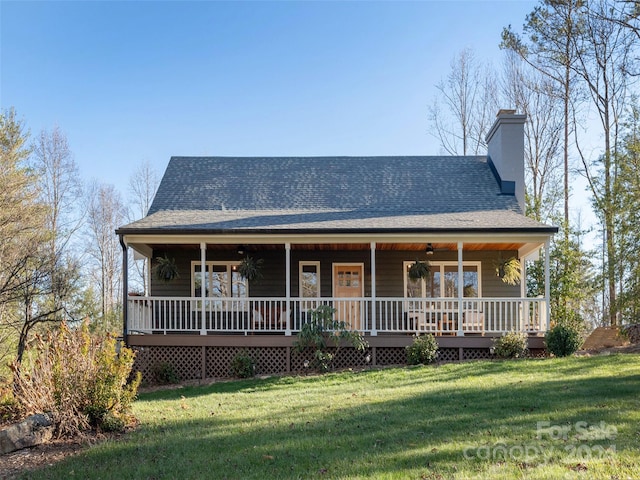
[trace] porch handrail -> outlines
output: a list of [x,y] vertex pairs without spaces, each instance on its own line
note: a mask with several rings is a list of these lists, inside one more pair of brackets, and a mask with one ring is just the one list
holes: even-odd
[[[154,296],[129,296],[127,305],[129,329],[132,333],[159,333],[164,334],[176,332],[189,333],[265,333],[294,334],[300,330],[303,324],[311,319],[310,311],[321,305],[329,305],[336,309],[335,318],[346,322],[351,328],[366,333],[401,333],[430,332],[442,334],[455,334],[461,326],[463,333],[498,334],[513,330],[534,333],[542,332],[546,327],[546,301],[542,298],[516,297],[498,297],[464,298],[459,309],[459,299],[447,297],[439,298],[377,297],[374,309],[372,297],[325,297],[309,298],[263,297],[207,297],[202,306],[202,297]],[[371,315],[375,310],[376,318]]]

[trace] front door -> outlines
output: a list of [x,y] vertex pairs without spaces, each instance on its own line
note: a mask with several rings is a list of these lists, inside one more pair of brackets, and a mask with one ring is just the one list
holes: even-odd
[[[363,284],[363,264],[333,264],[333,296],[341,300],[336,300],[334,306],[336,309],[336,319],[343,321],[352,329],[357,330],[361,328],[361,299],[364,295]],[[358,298],[358,300],[343,300],[347,298]]]

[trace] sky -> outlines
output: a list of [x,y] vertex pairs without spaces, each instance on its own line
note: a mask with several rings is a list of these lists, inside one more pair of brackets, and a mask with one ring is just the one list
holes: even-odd
[[519,29],[537,1],[349,1],[253,1],[0,1],[0,107],[14,107],[32,134],[58,126],[66,135],[83,179],[112,183],[126,196],[128,179],[138,165],[147,160],[161,174],[172,156],[205,156],[433,155],[442,153],[437,140],[429,131],[428,108],[438,94],[435,86],[449,71],[451,59],[464,48],[472,48],[479,59],[492,61],[498,70],[503,54],[498,47],[502,28],[510,24]]

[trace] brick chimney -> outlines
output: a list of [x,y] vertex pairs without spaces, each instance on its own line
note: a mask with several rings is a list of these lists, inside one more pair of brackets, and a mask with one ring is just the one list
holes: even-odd
[[523,114],[516,114],[514,110],[501,109],[498,113],[496,120],[486,136],[486,141],[488,145],[488,161],[504,195],[515,195],[523,213],[525,212],[524,154],[524,126],[527,116]]

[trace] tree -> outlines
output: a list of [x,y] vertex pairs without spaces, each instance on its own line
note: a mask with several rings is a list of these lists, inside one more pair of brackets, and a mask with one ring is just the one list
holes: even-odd
[[[73,291],[79,288],[79,273],[80,263],[71,243],[74,236],[81,226],[83,219],[78,207],[82,192],[79,173],[66,137],[58,127],[54,127],[51,131],[43,130],[35,140],[30,165],[38,177],[39,195],[40,202],[47,206],[45,227],[49,235],[47,250],[43,250],[43,254],[49,257],[46,263],[51,269],[50,275],[55,281],[49,294],[50,298],[39,290],[33,290],[40,293],[36,298],[32,298],[29,302],[39,302],[42,310],[46,304],[62,306],[68,315],[80,315],[76,305],[72,302],[79,294]],[[61,301],[63,296],[69,303]]]
[[618,154],[620,158],[618,162],[620,166],[618,181],[618,192],[616,210],[618,214],[616,220],[616,237],[618,245],[618,263],[620,271],[620,294],[618,298],[618,309],[620,313],[622,322],[636,323],[640,318],[640,264],[638,260],[638,252],[640,248],[640,184],[640,107],[635,101],[632,105],[622,145]]
[[66,136],[58,127],[54,127],[51,131],[43,130],[37,138],[34,145],[31,165],[37,174],[39,179],[41,201],[49,207],[46,225],[48,230],[52,233],[51,242],[51,247],[56,256],[61,256],[65,250],[73,234],[78,230],[82,218],[76,207],[81,196],[82,192],[78,169],[73,158]]
[[600,121],[603,137],[603,153],[594,165],[584,153],[580,151],[584,174],[588,180],[596,212],[600,216],[604,231],[606,250],[606,279],[609,301],[608,310],[608,318],[611,325],[615,326],[618,322],[617,293],[617,283],[619,279],[618,250],[615,236],[616,210],[618,190],[617,185],[620,166],[617,152],[623,112],[628,99],[629,69],[634,36],[631,31],[606,17],[614,14],[607,1],[597,1],[590,4],[589,12],[585,16],[581,34],[576,40],[576,62],[571,67],[585,84]]
[[[556,90],[563,103],[564,134],[563,139],[564,189],[564,223],[569,226],[570,167],[569,156],[572,121],[576,109],[575,102],[578,97],[573,69],[576,59],[575,46],[576,36],[580,35],[585,2],[584,0],[542,0],[526,18],[523,31],[528,43],[509,26],[503,29],[501,47],[515,52],[530,65],[553,81],[557,86]],[[565,229],[567,235],[569,230]]]
[[90,246],[89,252],[94,261],[97,272],[97,281],[100,286],[103,324],[108,328],[117,310],[120,301],[121,275],[121,249],[115,231],[126,220],[126,209],[119,194],[112,185],[93,183],[88,190],[87,203],[87,228]]
[[[492,124],[494,116],[498,109],[498,103],[496,99],[497,87],[493,76],[488,73],[491,69],[486,68],[478,63],[472,50],[464,49],[451,61],[451,69],[446,79],[435,85],[441,95],[437,97],[433,104],[429,109],[429,120],[433,130],[433,134],[440,142],[443,149],[450,155],[478,155],[486,150],[485,136]],[[442,97],[444,105],[440,102]]]
[[[594,302],[597,290],[596,283],[590,259],[594,254],[584,250],[581,245],[580,236],[581,232],[573,230],[567,235],[562,235],[551,244],[549,253],[550,263],[550,301],[553,323],[572,327],[584,332],[586,326],[585,321],[594,322],[591,306]],[[544,260],[539,260],[527,269],[527,281],[528,296],[533,297],[544,295]]]
[[21,122],[16,119],[15,111],[11,110],[0,115],[0,236],[0,266],[0,326],[18,332],[17,347],[17,359],[20,363],[31,330],[41,323],[59,320],[64,308],[62,300],[67,295],[64,291],[70,271],[66,270],[53,269],[54,256],[50,249],[51,233],[46,227],[49,210],[40,200],[40,193],[37,175],[27,167],[27,159],[30,153],[27,143],[28,137]]
[[[159,184],[159,176],[156,170],[151,166],[150,162],[146,161],[138,165],[136,169],[129,180],[129,205],[131,206],[128,210],[128,221],[134,221],[144,217],[148,212]],[[130,284],[134,285],[138,284],[143,293],[147,293],[148,288],[147,281],[149,265],[147,259],[137,260],[135,259],[128,264],[134,266],[135,274],[129,278]]]

